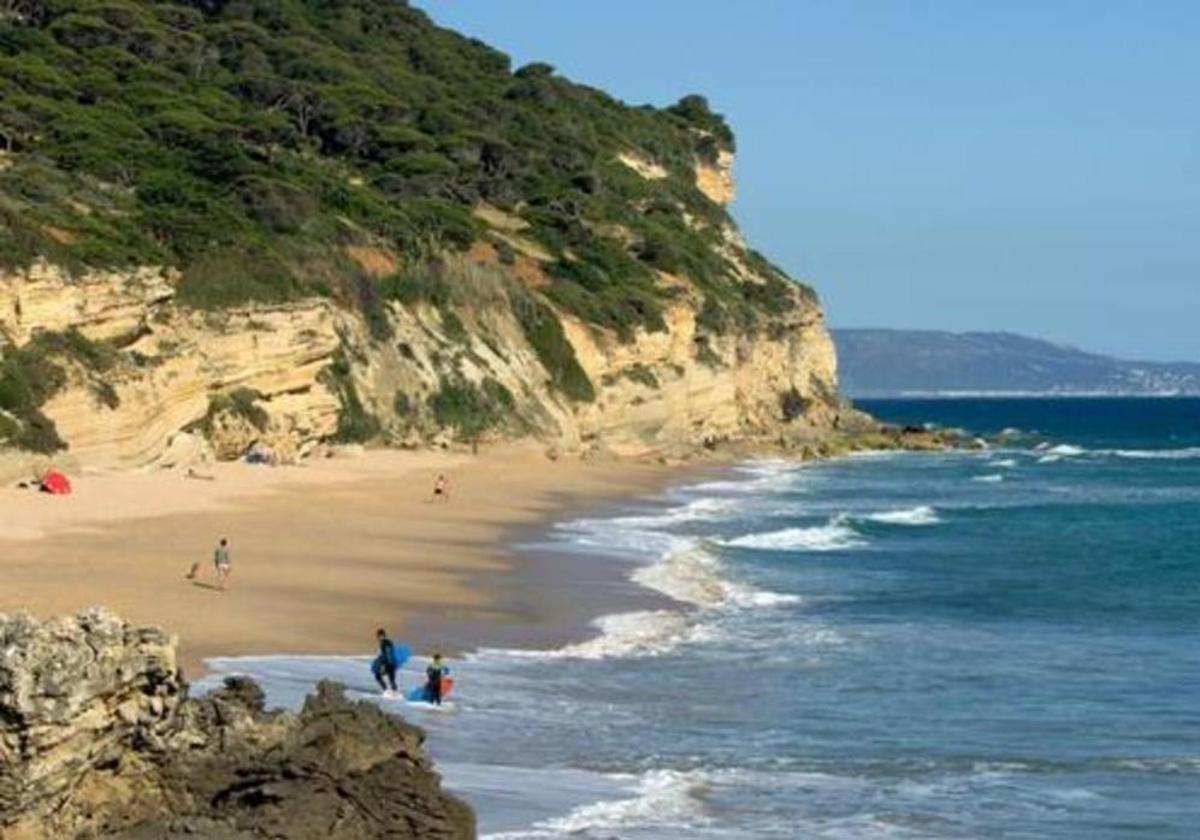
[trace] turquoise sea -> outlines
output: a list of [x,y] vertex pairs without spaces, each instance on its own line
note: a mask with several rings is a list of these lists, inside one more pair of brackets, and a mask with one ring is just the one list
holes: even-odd
[[[430,732],[430,746],[449,783],[477,807],[483,834],[509,838],[1192,838],[1200,836],[1200,399],[871,401],[862,406],[883,419],[960,428],[990,441],[985,451],[936,454],[866,454],[819,464],[764,460],[600,515],[559,523],[523,550],[549,552],[564,563],[620,563],[634,583],[670,596],[662,608],[601,617],[592,636],[555,651],[482,650],[455,666],[461,689],[451,710],[403,709]],[[366,693],[371,681],[360,659],[270,659],[215,660],[214,668],[258,675],[276,702],[293,703],[320,677],[335,677]]]

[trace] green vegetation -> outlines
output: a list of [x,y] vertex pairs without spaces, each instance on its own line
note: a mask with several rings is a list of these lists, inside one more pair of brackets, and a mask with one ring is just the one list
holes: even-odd
[[[184,269],[179,301],[202,309],[328,293],[363,307],[374,337],[388,337],[376,301],[423,294],[408,276],[373,295],[355,283],[330,283],[311,267],[335,258],[348,243],[373,242],[418,259],[468,247],[482,234],[469,209],[480,200],[520,214],[531,226],[528,232],[558,256],[549,297],[587,320],[627,336],[635,327],[662,328],[653,269],[686,274],[703,287],[737,294],[717,245],[726,214],[695,189],[692,166],[735,146],[731,129],[701,96],[687,95],[670,108],[629,107],[600,91],[562,79],[548,64],[532,64],[512,72],[507,55],[440,27],[404,2],[135,2],[131,0],[22,0],[4,13],[0,54],[0,261],[19,265],[40,254],[72,266],[169,262]],[[616,160],[620,153],[636,153],[663,167],[669,177],[651,183]],[[627,231],[620,241],[596,233],[605,226]],[[498,250],[506,264],[515,254],[504,244]],[[765,276],[780,274],[762,260]]]
[[479,385],[459,377],[442,377],[439,383],[439,390],[429,398],[428,405],[435,419],[439,425],[456,429],[460,440],[474,441],[485,431],[509,423],[515,416],[515,401],[509,389],[491,377],[484,378]]
[[660,385],[659,379],[647,365],[639,362],[627,367],[620,374],[628,380],[652,389],[658,389]]
[[351,363],[346,350],[343,346],[336,353],[330,365],[321,375],[321,380],[338,398],[340,405],[337,428],[334,437],[336,441],[344,443],[360,443],[369,441],[377,437],[380,431],[380,425],[378,419],[367,411],[359,395],[352,377]]
[[206,415],[197,426],[207,434],[211,433],[214,420],[219,414],[229,414],[243,419],[256,429],[263,432],[269,424],[269,415],[257,402],[262,399],[262,394],[252,389],[242,387],[227,393],[213,395],[210,399]]
[[75,329],[63,332],[39,332],[21,348],[7,347],[0,358],[0,441],[26,450],[47,453],[66,448],[54,424],[41,410],[45,403],[66,385],[68,377],[64,362],[75,365],[85,376],[96,398],[110,410],[120,403],[112,383],[102,377],[113,370],[119,360],[118,352],[109,344],[92,341]]
[[[537,62],[514,70],[507,55],[440,27],[402,0],[270,0],[22,0],[0,4],[0,268],[25,266],[40,256],[73,269],[167,263],[181,270],[177,302],[201,311],[322,296],[359,311],[374,342],[394,341],[389,306],[428,305],[438,310],[446,337],[461,343],[492,305],[510,305],[556,389],[573,401],[592,401],[596,393],[548,303],[629,341],[641,330],[663,330],[665,305],[683,288],[660,274],[684,276],[704,299],[698,327],[704,335],[768,329],[807,295],[760,255],[724,238],[729,216],[695,187],[696,162],[716,163],[735,143],[729,127],[701,96],[685,96],[671,107],[630,106]],[[62,445],[39,408],[55,389],[54,364],[9,351],[3,357],[0,436],[46,449]],[[503,266],[523,260],[472,214],[482,202],[521,219],[521,233],[547,250],[546,285],[531,290],[472,276],[451,255],[490,239]],[[356,391],[344,351],[325,375],[342,404],[339,439],[368,440],[380,430]],[[398,257],[399,273],[379,279],[349,256],[361,245]],[[618,159],[632,154],[662,168],[665,177],[648,180]],[[116,393],[104,378],[89,378],[99,401],[115,406]],[[99,369],[75,350],[56,348],[87,369]],[[738,263],[758,276],[748,282]]]
[[53,422],[41,412],[41,408],[66,382],[66,372],[36,348],[31,345],[21,349],[7,348],[0,364],[0,439],[23,449],[46,453],[66,448]]
[[527,339],[550,376],[552,386],[570,399],[579,402],[592,402],[596,395],[594,386],[580,365],[571,344],[566,338],[560,321],[548,307],[531,296],[514,295],[512,305]]

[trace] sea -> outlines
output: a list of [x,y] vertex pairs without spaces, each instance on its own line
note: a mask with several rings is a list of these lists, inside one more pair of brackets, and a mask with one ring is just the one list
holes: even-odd
[[[476,808],[481,835],[492,838],[1149,838],[1200,838],[1200,399],[1023,399],[869,401],[859,406],[887,421],[960,429],[987,444],[976,452],[868,453],[821,462],[759,460],[604,512],[557,523],[517,549],[552,553],[566,563],[620,563],[634,584],[663,594],[661,607],[600,617],[589,635],[553,650],[483,649],[451,665],[459,687],[442,710],[401,704],[398,711],[427,729],[429,747],[448,785]],[[272,702],[294,706],[320,677],[342,680],[359,696],[374,696],[363,658],[275,658],[212,660],[214,674],[249,673],[262,681]],[[404,681],[415,683],[424,662],[408,665]]]

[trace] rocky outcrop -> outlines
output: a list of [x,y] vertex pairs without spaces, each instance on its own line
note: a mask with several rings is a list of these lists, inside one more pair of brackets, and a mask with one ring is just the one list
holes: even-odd
[[735,199],[735,185],[733,174],[734,155],[726,150],[719,150],[715,162],[697,161],[695,169],[696,187],[713,202],[724,207],[729,205]]
[[[682,302],[667,309],[665,332],[641,333],[628,345],[598,335],[570,318],[564,323],[583,367],[601,387],[596,401],[578,412],[580,437],[617,455],[631,457],[659,454],[683,456],[701,446],[732,440],[776,440],[780,437],[807,437],[830,428],[841,407],[836,400],[836,358],[818,309],[801,307],[778,337],[732,335],[708,341],[705,360],[697,360],[697,312],[695,307]],[[795,393],[805,410],[787,419],[781,401]]]
[[176,666],[173,640],[159,630],[132,626],[101,610],[42,623],[27,617],[0,617],[0,838],[91,837],[158,838],[184,834],[209,838],[473,838],[474,818],[467,806],[445,793],[422,750],[423,732],[370,705],[346,701],[340,687],[322,682],[298,714],[264,711],[262,691],[250,680],[230,679],[224,688],[202,698],[189,698]]

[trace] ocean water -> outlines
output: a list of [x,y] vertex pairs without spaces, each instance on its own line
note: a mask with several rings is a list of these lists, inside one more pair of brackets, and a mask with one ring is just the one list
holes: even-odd
[[[600,618],[592,635],[557,651],[483,650],[454,666],[460,685],[451,707],[436,711],[399,704],[399,710],[429,730],[431,749],[450,785],[477,807],[482,834],[496,838],[1194,838],[1200,835],[1200,400],[958,400],[867,402],[876,415],[904,423],[930,422],[1003,438],[984,452],[871,454],[806,465],[769,460],[742,464],[720,479],[684,486],[603,516],[558,523],[533,550],[552,551],[573,563],[631,562],[635,581],[672,597],[674,607]],[[261,678],[274,702],[294,704],[320,676],[337,678],[370,697],[366,660],[277,658],[214,661],[215,672],[247,672]]]

